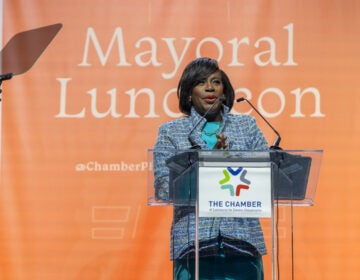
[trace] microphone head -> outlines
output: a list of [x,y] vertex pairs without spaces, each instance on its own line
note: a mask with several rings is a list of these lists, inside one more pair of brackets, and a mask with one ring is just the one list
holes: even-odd
[[222,97],[218,97],[218,101],[225,101],[227,99],[225,97],[221,96]]
[[236,102],[241,102],[246,100],[246,98],[242,97],[241,97],[237,99],[236,98]]

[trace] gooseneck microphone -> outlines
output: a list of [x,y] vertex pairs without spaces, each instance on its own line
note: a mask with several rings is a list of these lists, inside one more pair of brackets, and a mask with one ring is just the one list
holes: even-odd
[[273,149],[281,150],[281,148],[279,146],[281,139],[280,135],[275,129],[265,118],[252,104],[249,100],[243,97],[236,99],[236,102],[239,102],[246,101],[256,112],[266,123],[273,131],[277,136],[277,137],[274,143],[270,148]]
[[191,149],[201,149],[201,147],[197,144],[192,141],[191,136],[194,131],[200,123],[201,122],[203,118],[205,118],[208,114],[219,101],[224,101],[225,99],[225,97],[218,97],[214,102],[206,111],[202,116],[196,123],[189,133],[188,135],[188,139],[192,146]]

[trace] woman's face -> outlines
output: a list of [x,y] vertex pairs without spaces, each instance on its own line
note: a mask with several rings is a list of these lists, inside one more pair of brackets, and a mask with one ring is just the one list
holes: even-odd
[[220,71],[218,71],[211,74],[205,79],[199,83],[193,88],[191,98],[192,103],[194,108],[200,115],[204,115],[207,110],[216,102],[218,102],[214,106],[208,113],[206,117],[208,121],[221,121],[221,115],[220,113],[221,109],[221,101],[217,100],[220,97],[224,97],[223,88],[224,88]]

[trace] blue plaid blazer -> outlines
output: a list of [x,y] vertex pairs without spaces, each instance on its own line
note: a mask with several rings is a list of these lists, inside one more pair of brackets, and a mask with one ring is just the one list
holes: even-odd
[[[234,255],[260,256],[266,253],[266,248],[260,223],[257,218],[208,218],[200,217],[198,226],[199,250],[200,257],[217,255],[221,243],[221,250],[227,254]],[[200,115],[192,108],[190,116],[188,116],[167,122],[160,126],[157,139],[154,148],[154,161],[155,191],[158,199],[165,200],[169,200],[169,171],[166,165],[165,161],[177,152],[190,149],[194,143],[198,145],[203,149],[209,149],[201,137],[201,131],[207,120]],[[220,133],[224,133],[227,137],[228,149],[235,150],[267,150],[268,146],[267,142],[263,134],[256,124],[255,120],[252,116],[240,114],[229,114],[227,107],[223,105],[222,116],[222,121],[220,127]],[[171,232],[171,259],[180,259],[186,257],[193,256],[195,248],[195,214],[194,207],[186,206],[176,206],[174,209],[174,214]],[[191,131],[191,144],[188,138]]]

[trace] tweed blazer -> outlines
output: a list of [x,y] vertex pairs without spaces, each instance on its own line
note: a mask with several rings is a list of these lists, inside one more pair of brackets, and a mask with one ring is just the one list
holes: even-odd
[[[217,254],[219,247],[219,240],[221,240],[221,245],[226,253],[253,256],[265,255],[266,251],[262,230],[258,218],[208,218],[200,217],[198,226],[199,248],[200,256],[211,256]],[[165,161],[179,151],[184,150],[189,150],[193,144],[199,145],[201,149],[209,149],[201,137],[201,131],[207,120],[200,115],[192,108],[190,116],[186,116],[178,119],[167,122],[160,126],[157,139],[154,148],[154,162],[155,190],[157,199],[165,200],[169,200],[169,171],[166,166]],[[263,134],[256,124],[255,119],[251,116],[243,114],[229,114],[226,106],[222,104],[222,120],[219,133],[224,133],[227,137],[228,150],[267,150],[268,146],[267,142]],[[171,232],[171,259],[179,259],[194,255],[195,245],[195,211],[194,207],[184,206],[174,206],[174,214]],[[189,133],[191,139],[189,142]]]

